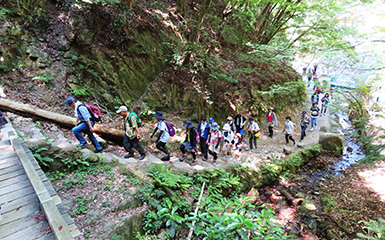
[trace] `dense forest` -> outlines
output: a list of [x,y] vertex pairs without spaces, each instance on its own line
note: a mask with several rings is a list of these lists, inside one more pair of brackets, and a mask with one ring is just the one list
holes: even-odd
[[[385,206],[382,193],[365,186],[364,180],[384,169],[383,158],[383,106],[382,91],[384,28],[374,16],[380,15],[384,5],[381,1],[295,0],[173,0],[0,0],[0,85],[5,89],[8,101],[33,106],[32,111],[14,110],[8,105],[8,117],[35,157],[58,193],[85,239],[357,239],[383,239]],[[222,127],[227,117],[239,114],[256,119],[262,133],[257,149],[249,149],[248,133],[244,135],[241,163],[224,154],[220,154],[217,166],[199,159],[198,166],[192,167],[179,159],[180,144],[185,140],[183,125],[187,119],[198,124],[202,117],[213,117]],[[30,112],[44,110],[54,114],[73,115],[73,109],[63,106],[69,96],[96,106],[102,111],[103,120],[98,129],[106,129],[106,140],[100,139],[104,154],[94,154],[89,150],[75,147],[75,139],[66,122],[58,127],[48,119]],[[301,112],[309,110],[310,98],[317,86],[333,96],[330,110],[319,122],[319,131],[308,130],[309,137],[293,146],[284,146],[285,117],[290,115],[298,129],[292,136],[299,140],[301,133]],[[143,122],[140,141],[147,153],[146,161],[125,160],[121,144],[124,127],[120,116],[114,112],[123,105],[140,115]],[[161,154],[150,137],[156,123],[153,114],[160,110],[175,125],[176,135],[168,144],[172,160],[166,163],[159,160]],[[274,108],[279,124],[274,130],[274,136],[269,136],[264,121],[269,108]],[[347,160],[349,166],[340,171],[335,163]],[[349,79],[342,89],[335,86],[340,79]]]

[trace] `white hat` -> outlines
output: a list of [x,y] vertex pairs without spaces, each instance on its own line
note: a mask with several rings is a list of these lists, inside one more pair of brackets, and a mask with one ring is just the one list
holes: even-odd
[[126,111],[127,113],[128,110],[126,106],[120,106],[118,110],[115,112],[119,114],[121,112]]
[[230,116],[226,118],[228,119],[226,120],[231,121],[232,119],[232,117]]

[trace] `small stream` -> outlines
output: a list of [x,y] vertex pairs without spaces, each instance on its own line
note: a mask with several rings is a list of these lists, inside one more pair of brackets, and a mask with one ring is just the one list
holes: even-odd
[[314,183],[319,181],[326,175],[332,174],[333,175],[344,175],[340,172],[344,170],[355,164],[366,157],[361,148],[351,137],[355,130],[352,126],[348,116],[341,111],[338,112],[331,114],[331,117],[337,119],[337,120],[341,127],[340,132],[342,134],[345,141],[344,144],[343,154],[341,159],[332,165],[326,170],[317,172],[309,176],[310,178],[309,183]]

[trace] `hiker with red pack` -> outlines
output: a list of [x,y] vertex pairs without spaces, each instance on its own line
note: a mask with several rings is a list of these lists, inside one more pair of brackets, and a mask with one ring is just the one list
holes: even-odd
[[159,135],[156,141],[156,146],[158,149],[166,154],[163,158],[161,158],[162,161],[166,161],[170,160],[170,154],[166,147],[166,143],[175,132],[174,131],[172,127],[170,131],[170,123],[166,122],[162,112],[158,111],[156,111],[156,113],[152,115],[155,117],[157,121],[157,125],[152,134],[150,137],[152,138],[157,131],[159,130]]
[[99,153],[103,151],[99,143],[95,137],[93,133],[94,131],[93,127],[96,121],[100,121],[100,115],[98,120],[97,118],[85,104],[79,101],[72,97],[67,97],[65,104],[66,107],[70,106],[75,110],[76,126],[72,130],[75,136],[79,142],[78,147],[83,147],[87,145],[87,140],[83,137],[82,133],[87,134],[95,148],[95,153]]

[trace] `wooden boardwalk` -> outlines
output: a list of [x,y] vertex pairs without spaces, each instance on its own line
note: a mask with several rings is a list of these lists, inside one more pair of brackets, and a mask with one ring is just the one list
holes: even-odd
[[55,239],[53,234],[43,212],[42,213],[38,199],[25,171],[18,156],[14,150],[9,140],[5,140],[0,143],[0,200],[1,208],[0,213],[3,219],[0,223],[0,239],[4,240],[19,239]]
[[5,136],[0,143],[0,215],[2,219],[0,222],[0,240],[27,240],[42,239],[46,240],[57,239],[61,240],[84,239],[67,212],[51,183],[47,178],[35,159],[32,154],[20,138],[17,138],[14,130],[9,123],[1,130]]

